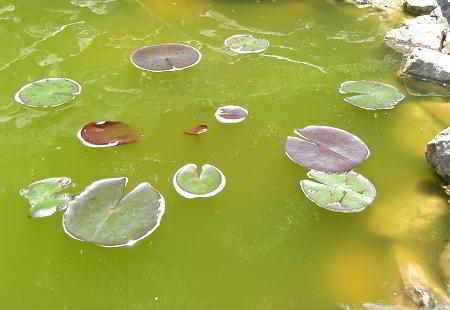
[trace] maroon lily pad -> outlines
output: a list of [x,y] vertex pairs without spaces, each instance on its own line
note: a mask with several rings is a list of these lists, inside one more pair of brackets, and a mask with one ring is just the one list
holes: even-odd
[[218,108],[215,114],[216,119],[220,122],[223,123],[238,123],[244,121],[248,116],[248,111],[245,109],[239,106],[229,105],[230,106],[226,106]]
[[308,126],[304,128],[294,130],[296,137],[288,137],[285,147],[286,155],[293,161],[298,164],[307,168],[329,173],[342,173],[350,170],[364,160],[368,158],[370,154],[368,147],[361,139],[350,133],[341,129],[325,126]]
[[200,135],[206,133],[208,130],[208,126],[203,124],[201,125],[196,126],[189,130],[185,131],[184,130],[184,134],[189,135]]
[[190,46],[182,44],[171,43],[165,44],[150,46],[146,46],[138,49],[130,56],[130,60],[134,66],[143,70],[155,72],[176,71],[192,67],[193,66],[200,62],[202,55],[198,50]]
[[128,144],[136,142],[137,138],[136,133],[126,124],[122,122],[114,121],[104,121],[100,122],[93,122],[89,123],[79,130],[77,137],[81,140],[84,145],[91,147],[109,147],[118,145],[123,144]]

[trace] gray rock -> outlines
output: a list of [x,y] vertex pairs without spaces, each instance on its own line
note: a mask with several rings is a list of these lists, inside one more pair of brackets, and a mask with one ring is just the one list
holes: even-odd
[[404,0],[403,6],[406,12],[410,13],[410,14],[418,16],[421,15],[425,15],[431,13],[438,5],[436,1],[437,0]]
[[427,144],[426,155],[427,160],[431,166],[435,169],[436,173],[443,178],[446,183],[450,183],[450,126],[448,128],[442,131],[431,141]]

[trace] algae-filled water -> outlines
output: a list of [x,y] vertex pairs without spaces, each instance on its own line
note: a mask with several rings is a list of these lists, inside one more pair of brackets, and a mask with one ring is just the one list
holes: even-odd
[[[0,261],[1,271],[0,298],[3,309],[196,309],[339,309],[364,303],[399,304],[402,294],[401,269],[411,261],[418,262],[439,288],[443,284],[437,262],[446,237],[447,207],[438,182],[423,158],[425,143],[449,123],[449,115],[437,111],[444,101],[434,98],[409,96],[393,110],[365,111],[346,103],[337,90],[342,82],[350,80],[384,81],[407,93],[395,74],[401,60],[399,55],[383,46],[380,13],[326,1],[124,0],[18,1],[6,0],[0,3],[0,124],[2,180],[0,184]],[[39,179],[68,176],[76,183],[72,194],[80,193],[88,184],[103,178],[128,176],[130,189],[147,180],[165,196],[167,210],[157,231],[133,247],[109,249],[71,239],[64,233],[60,214],[41,219],[29,219],[28,202],[18,195],[20,189]],[[360,214],[338,214],[317,207],[300,192],[299,181],[306,178],[307,170],[291,162],[284,153],[285,138],[295,129],[310,125],[324,125],[342,128],[360,137],[369,147],[372,155],[354,170],[373,181],[378,193],[375,202]],[[204,54],[198,66],[178,72],[154,73],[141,71],[131,65],[128,56],[139,47],[168,42],[191,44]],[[24,84],[48,77],[69,77],[84,86],[81,95],[67,105],[50,109],[32,109],[14,103],[14,94]],[[189,200],[178,195],[172,185],[173,174],[186,163],[215,164],[228,177],[225,189],[215,197]],[[75,137],[80,128],[91,121],[122,120],[138,131],[140,140],[135,144],[102,149],[87,148]],[[235,34],[249,34],[269,40],[272,46],[262,54],[236,55],[224,49],[224,39]],[[213,114],[222,105],[240,105],[249,111],[249,119],[239,124],[219,124]],[[197,124],[208,124],[209,132],[199,137],[182,134]]]

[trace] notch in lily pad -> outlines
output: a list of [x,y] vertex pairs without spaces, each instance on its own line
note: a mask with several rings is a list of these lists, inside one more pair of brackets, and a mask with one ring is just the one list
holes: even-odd
[[50,178],[41,180],[33,183],[25,188],[20,190],[20,195],[27,199],[30,204],[30,213],[32,217],[37,218],[50,216],[58,211],[62,211],[66,209],[69,201],[71,200],[71,196],[68,193],[60,194],[61,191],[69,188],[72,182],[70,178],[64,177],[60,177],[56,178]]
[[248,116],[248,111],[242,107],[233,105],[230,105],[226,106],[220,107],[216,110],[215,115],[216,119],[221,123],[238,123],[244,121]]
[[361,175],[353,171],[340,174],[333,174],[312,170],[306,175],[313,180],[304,180],[300,181],[301,188],[306,197],[320,207],[334,212],[347,213],[353,213],[362,211],[373,202],[376,196],[376,188],[370,181]]
[[130,56],[130,60],[133,65],[139,69],[154,72],[166,72],[183,70],[194,66],[200,62],[202,55],[199,50],[191,46],[183,44],[173,43],[167,43],[169,44],[164,44],[142,47],[137,50]]
[[226,179],[223,173],[217,168],[209,164],[205,164],[200,168],[195,164],[189,163],[179,169],[175,174],[173,178],[173,184],[177,192],[182,196],[186,198],[202,198],[215,196],[224,189],[226,183]]
[[370,151],[364,142],[356,136],[344,130],[327,126],[308,126],[303,128],[294,130],[295,137],[288,136],[285,146],[286,155],[294,162],[309,169],[332,173],[340,173],[349,171],[361,162],[369,157]]
[[64,215],[63,222],[64,231],[74,239],[90,242],[105,247],[113,247],[130,246],[150,235],[159,227],[161,219],[165,211],[165,201],[163,196],[148,183],[141,183],[130,192],[124,196],[125,188],[127,184],[127,178],[117,178],[103,179],[93,183],[71,201]]
[[361,80],[363,81],[348,81],[341,84],[339,91],[341,94],[356,93],[361,94],[356,96],[346,97],[344,100],[349,103],[360,108],[369,110],[386,109],[391,109],[405,98],[405,95],[400,92],[394,87],[390,85],[379,82]]
[[47,78],[41,80],[35,81],[24,86],[16,93],[15,98],[16,102],[24,105],[30,107],[46,108],[59,106],[69,102],[81,93],[82,86],[76,81],[66,78]]
[[117,121],[102,121],[100,122],[92,122],[87,124],[81,128],[77,135],[78,139],[85,145],[91,147],[110,147],[125,144],[135,143],[137,141],[137,137],[136,132],[132,129],[125,123]]
[[240,54],[255,53],[259,53],[267,50],[270,45],[269,40],[256,38],[254,36],[246,34],[238,34],[230,37],[225,40],[224,43],[230,50],[236,53]]

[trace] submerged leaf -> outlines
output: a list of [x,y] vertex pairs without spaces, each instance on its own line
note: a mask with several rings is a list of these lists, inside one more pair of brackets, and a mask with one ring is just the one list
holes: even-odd
[[87,146],[92,147],[109,147],[124,144],[128,144],[136,142],[137,138],[136,133],[126,124],[122,122],[114,121],[104,121],[96,123],[94,122],[89,123],[82,128],[80,130],[77,135],[81,142]]
[[230,105],[228,106],[224,106],[217,109],[215,113],[215,116],[218,121],[222,123],[238,123],[244,121],[248,116],[248,111],[245,109],[239,106]]
[[124,192],[127,182],[127,178],[112,178],[97,181],[88,186],[83,192],[71,201],[64,215],[63,225],[66,233],[74,239],[91,242],[106,247],[130,246],[148,236],[157,229],[165,210],[165,204],[164,197],[148,183],[141,183],[134,189],[124,196]]
[[265,39],[260,39],[256,38],[251,35],[247,35],[237,34],[239,35],[234,35],[226,39],[224,43],[229,49],[236,53],[242,54],[251,53],[257,53],[265,51],[270,45],[269,41]]
[[196,126],[189,130],[185,131],[184,130],[184,134],[189,135],[198,135],[203,134],[207,132],[208,132],[208,126],[203,124],[201,125]]
[[308,177],[316,181],[306,180],[299,181],[301,188],[306,197],[320,207],[336,212],[350,213],[363,211],[369,205],[373,202],[376,196],[376,190],[373,184],[367,179],[361,175],[352,171],[341,174],[330,174],[313,170],[308,171]]
[[332,127],[324,126],[308,126],[304,128],[293,130],[297,137],[288,137],[285,147],[286,155],[293,161],[298,164],[307,168],[321,171],[339,173],[349,171],[362,161],[368,158],[370,154],[369,150],[363,141],[349,132]]
[[36,218],[49,216],[58,211],[66,209],[67,205],[71,198],[70,194],[56,194],[69,187],[72,182],[70,178],[62,177],[60,178],[50,178],[41,180],[33,183],[19,192],[21,196],[22,196],[28,200],[31,206],[30,211],[31,216]]
[[30,83],[21,88],[15,95],[15,100],[19,103],[31,107],[39,107],[43,108],[50,107],[55,107],[64,104],[68,102],[81,93],[81,85],[71,79],[63,78],[47,78]]
[[130,56],[130,60],[134,66],[143,70],[155,72],[176,71],[192,67],[200,62],[202,56],[199,50],[187,45],[171,43],[169,44],[165,44],[150,46],[146,46],[138,49]]
[[173,183],[176,190],[181,196],[188,198],[193,198],[210,197],[219,193],[225,187],[226,181],[225,177],[221,171],[212,165],[206,164],[202,166],[200,172],[196,164],[187,164],[176,172],[173,178]]
[[373,81],[348,81],[341,84],[339,92],[343,94],[352,93],[358,93],[362,94],[343,99],[347,102],[358,107],[369,110],[382,109],[392,109],[395,105],[403,100],[406,97],[394,87],[390,85]]

